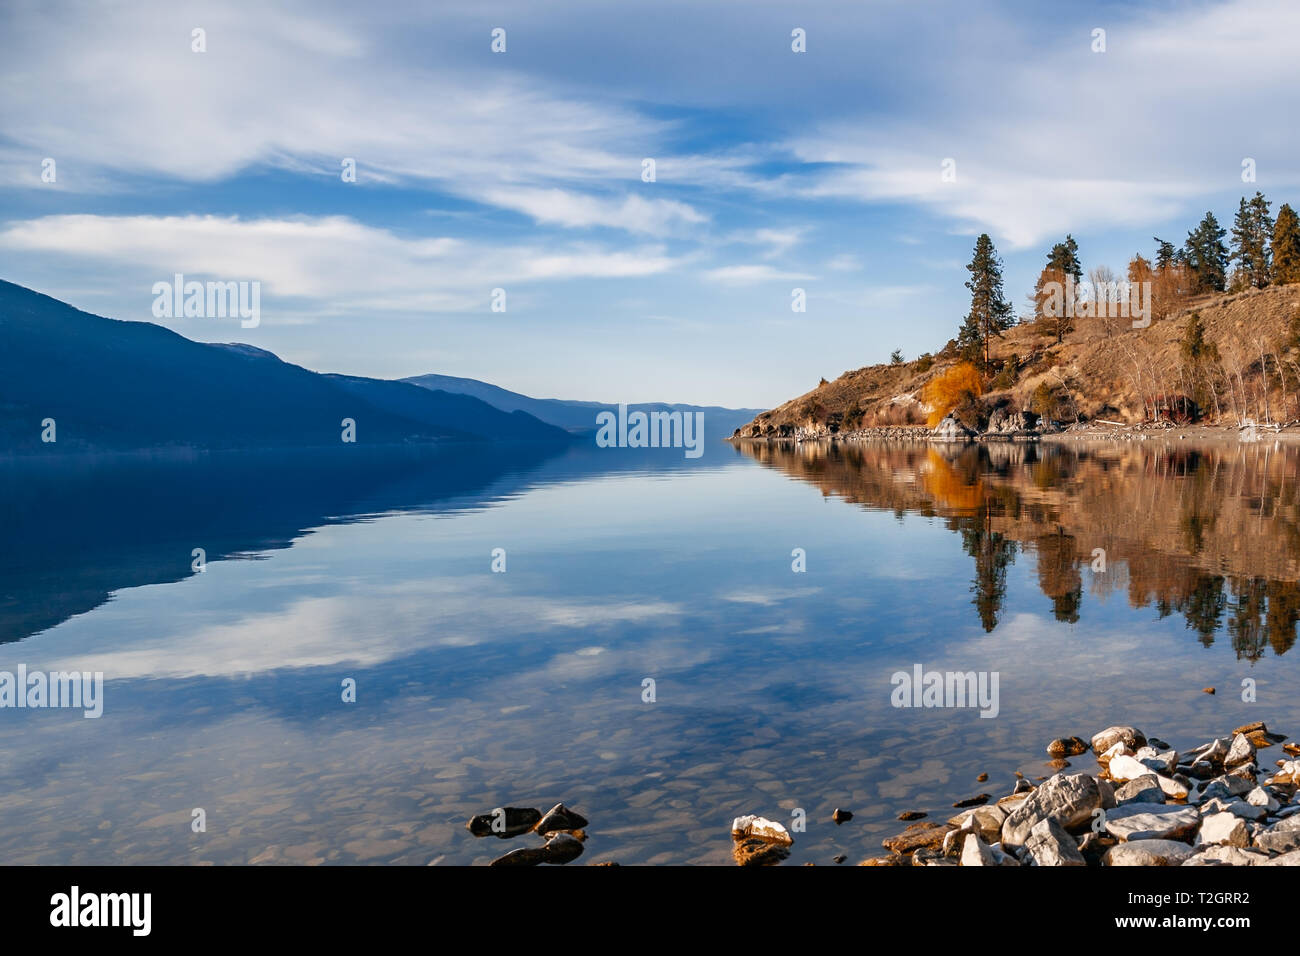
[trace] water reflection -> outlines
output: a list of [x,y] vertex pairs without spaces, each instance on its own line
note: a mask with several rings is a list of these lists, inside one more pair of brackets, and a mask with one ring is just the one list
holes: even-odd
[[1155,608],[1161,618],[1178,613],[1206,647],[1226,636],[1239,659],[1256,660],[1270,650],[1279,656],[1294,646],[1300,613],[1300,449],[1288,446],[1229,445],[1189,448],[1180,443],[1155,441],[1077,448],[1060,444],[1014,443],[953,445],[895,444],[742,444],[740,449],[760,462],[861,507],[936,517],[960,537],[963,550],[972,560],[971,603],[985,632],[993,632],[1006,608],[1007,570],[1019,555],[1032,554],[1039,588],[1057,622],[1077,623],[1086,590],[1097,596],[1123,589],[1132,608]]

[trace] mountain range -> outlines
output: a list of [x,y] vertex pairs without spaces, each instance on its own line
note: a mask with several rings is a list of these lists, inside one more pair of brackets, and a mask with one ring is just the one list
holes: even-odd
[[[598,402],[534,398],[477,380],[436,374],[428,374],[406,378],[402,380],[427,388],[473,396],[503,411],[522,411],[548,423],[578,434],[597,430],[596,417],[603,410],[618,414],[618,405]],[[708,434],[722,438],[730,436],[736,428],[749,422],[765,409],[757,409],[658,403],[627,404],[627,412],[703,412]]]
[[[596,413],[613,405],[534,399],[474,380],[432,375],[401,381],[311,371],[251,345],[197,343],[157,324],[99,317],[21,286],[0,279],[0,452],[192,448],[340,447],[349,434],[358,445],[398,445],[485,441],[532,441],[567,443],[594,427]],[[710,422],[712,436],[723,438],[758,410],[706,409],[718,419]],[[648,405],[639,408],[698,410],[695,406]]]

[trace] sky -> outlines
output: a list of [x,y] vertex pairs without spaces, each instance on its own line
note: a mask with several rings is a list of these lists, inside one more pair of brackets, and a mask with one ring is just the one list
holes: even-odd
[[[1153,256],[1156,235],[1179,243],[1208,209],[1227,227],[1242,194],[1300,205],[1300,5],[1291,0],[1125,3],[816,2],[351,2],[95,3],[7,0],[0,7],[0,276],[103,316],[161,323],[196,341],[247,342],[311,369],[395,378],[432,372],[480,379],[540,398],[772,407],[850,369],[942,348],[968,311],[965,266],[977,235],[989,232],[1005,264],[1006,295],[1020,312],[1051,244],[1072,233],[1086,269],[1105,264],[1121,275],[1134,252]],[[244,329],[237,318],[154,318],[152,285],[180,273],[188,280],[260,282],[261,324]],[[493,311],[493,289],[505,290],[505,311]],[[504,30],[505,51],[493,52],[493,30]],[[355,182],[344,181],[343,160],[355,160]],[[803,289],[806,311],[793,311],[794,290]]]

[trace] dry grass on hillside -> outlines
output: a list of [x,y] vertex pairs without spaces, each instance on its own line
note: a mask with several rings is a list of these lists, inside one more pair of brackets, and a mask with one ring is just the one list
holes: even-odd
[[[978,404],[982,416],[1001,406],[1011,411],[1033,410],[1062,421],[1102,419],[1133,423],[1159,417],[1193,417],[1222,421],[1286,421],[1300,417],[1300,352],[1283,346],[1291,319],[1300,311],[1300,284],[1194,299],[1184,308],[1144,329],[1132,329],[1130,319],[1080,319],[1059,345],[1035,325],[1017,325],[995,341],[990,355],[1004,371],[991,377]],[[957,364],[957,355],[946,352],[897,365],[870,366],[850,371],[762,415],[740,432],[743,437],[814,436],[881,426],[923,425],[930,410],[924,401],[925,385]],[[1206,341],[1218,348],[1218,360],[1193,367],[1183,357],[1181,345],[1193,310],[1200,314]]]

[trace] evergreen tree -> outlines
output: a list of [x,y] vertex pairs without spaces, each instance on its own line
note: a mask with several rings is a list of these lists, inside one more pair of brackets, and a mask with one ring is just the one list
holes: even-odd
[[1272,235],[1273,280],[1280,284],[1300,282],[1300,219],[1289,204],[1283,204],[1279,210]]
[[1078,255],[1078,245],[1068,233],[1065,241],[1054,245],[1048,255],[1048,268],[1058,271],[1067,276],[1073,276],[1076,284],[1082,281],[1083,273],[1081,264]]
[[977,239],[972,260],[967,267],[971,277],[965,284],[971,294],[971,308],[959,332],[957,344],[971,361],[980,363],[983,370],[988,370],[991,339],[1014,324],[1012,308],[1004,295],[1001,263],[989,234],[981,234]]
[[1214,291],[1221,292],[1225,290],[1228,259],[1228,250],[1222,241],[1227,232],[1220,227],[1212,211],[1207,213],[1197,228],[1189,232],[1184,245],[1184,258],[1197,283],[1197,291],[1206,292]]
[[1170,242],[1154,237],[1157,247],[1155,265],[1156,271],[1163,271],[1182,261],[1181,250],[1177,250],[1175,246]]
[[1242,197],[1232,230],[1232,247],[1231,260],[1238,263],[1247,282],[1255,288],[1262,288],[1268,285],[1271,277],[1271,254],[1269,244],[1274,228],[1268,202],[1258,190],[1251,200]]

